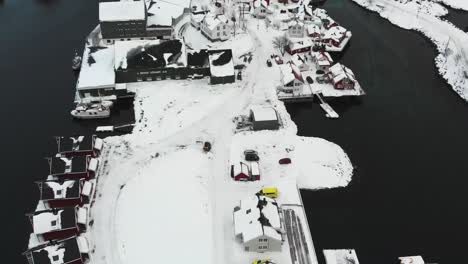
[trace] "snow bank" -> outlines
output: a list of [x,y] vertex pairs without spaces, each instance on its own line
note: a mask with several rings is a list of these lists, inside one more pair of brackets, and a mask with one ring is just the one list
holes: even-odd
[[468,1],[464,0],[438,0],[438,1],[443,3],[453,8],[460,9],[468,11]]
[[452,87],[464,100],[468,101],[468,44],[468,34],[459,29],[449,22],[441,20],[439,17],[447,14],[447,10],[440,5],[436,3],[425,1],[418,3],[414,2],[404,3],[388,0],[353,0],[353,1],[370,10],[379,13],[382,17],[387,19],[394,24],[405,29],[411,29],[419,31],[429,38],[437,47],[439,54],[436,58],[435,61],[440,73]]

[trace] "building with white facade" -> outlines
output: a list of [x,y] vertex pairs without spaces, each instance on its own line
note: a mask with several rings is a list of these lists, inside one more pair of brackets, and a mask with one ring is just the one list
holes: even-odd
[[219,40],[223,41],[229,39],[231,34],[231,29],[229,24],[229,20],[223,15],[214,15],[208,12],[203,18],[200,23],[200,28],[202,33],[208,38],[213,41]]

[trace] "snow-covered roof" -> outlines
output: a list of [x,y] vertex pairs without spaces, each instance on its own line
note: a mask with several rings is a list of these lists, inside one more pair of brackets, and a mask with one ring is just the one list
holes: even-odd
[[148,0],[144,0],[147,6],[148,13],[147,24],[148,27],[163,26],[168,27],[172,26],[172,19],[178,17],[183,14],[185,8],[189,8],[190,4],[190,0],[176,0],[166,1]]
[[143,1],[115,1],[111,2],[99,2],[99,19],[101,22],[116,21],[145,20],[145,5]]
[[94,140],[94,149],[98,150],[102,150],[103,146],[103,140],[101,139],[96,137]]
[[98,167],[99,162],[98,159],[94,158],[91,158],[88,165],[88,170],[94,172],[96,172]]
[[291,57],[291,61],[297,66],[301,66],[299,65],[304,64],[306,63],[304,57],[299,54],[295,54]]
[[[144,55],[153,59],[155,66],[151,68],[176,67],[186,66],[187,62],[186,48],[183,42],[177,39],[173,40],[166,41],[156,40],[143,40],[121,41],[115,43],[114,66],[114,70],[123,69],[127,69],[128,65],[128,60],[133,56],[142,56]],[[176,55],[170,51],[174,51],[175,44],[180,45],[180,50],[177,51],[181,53],[178,57],[177,56],[175,61],[169,61],[168,58],[172,55]]]
[[256,0],[255,2],[254,0],[253,6],[256,8],[261,7],[266,9],[269,10],[269,6],[267,1],[263,0]]
[[87,44],[84,51],[81,68],[78,79],[77,84],[77,89],[80,90],[100,88],[115,87],[115,74],[113,66],[114,64],[114,46],[110,45],[105,47],[90,46],[92,45]]
[[321,34],[321,27],[317,25],[313,24],[310,24],[309,26],[308,24],[306,28],[308,35],[311,35],[315,33],[320,34]]
[[306,38],[295,41],[291,41],[290,45],[289,46],[290,50],[296,50],[305,48],[310,47],[313,45],[312,40],[307,38]]
[[358,264],[359,264],[359,261],[357,257],[356,253],[354,249],[326,249],[328,250],[323,250],[324,257],[327,264],[353,263]]
[[244,243],[262,236],[267,236],[279,240],[283,239],[279,231],[281,228],[281,222],[278,207],[275,200],[264,196],[257,196],[246,199],[240,201],[240,209],[234,212],[234,227],[236,236],[241,235]]
[[409,256],[405,257],[400,257],[399,256],[400,264],[423,264],[425,263],[422,257],[420,256]]
[[52,210],[40,211],[35,213],[32,217],[33,230],[34,234],[42,234],[65,229],[77,227],[76,226],[75,208],[67,208],[56,211]]
[[91,194],[93,186],[93,183],[89,182],[90,181],[85,181],[82,188],[81,194],[89,197]]
[[210,70],[211,76],[217,77],[234,76],[234,65],[232,55],[232,50],[217,50],[215,51],[211,51],[209,52],[209,56]]
[[318,52],[312,52],[311,55],[316,61],[321,62],[328,62],[329,64],[333,63],[333,60],[331,56],[328,52],[320,51],[316,51]]
[[253,107],[251,110],[253,115],[254,121],[273,121],[278,120],[278,118],[277,113],[275,109],[271,107]]
[[71,198],[75,198],[80,196],[80,186],[79,181],[69,180],[62,183],[54,181],[46,181],[42,182],[41,197],[42,200],[63,199]]
[[318,17],[322,19],[330,19],[330,18],[327,13],[325,9],[318,8],[314,8],[312,12],[314,16]]
[[340,63],[338,63],[329,68],[330,73],[333,80],[333,83],[336,83],[346,78],[354,82],[356,82],[355,76],[351,69],[348,68]]
[[283,85],[284,85],[288,84],[293,81],[296,80],[303,82],[302,75],[301,77],[300,71],[295,64],[291,63],[286,63],[282,65],[280,65],[280,68],[281,78]]
[[260,170],[258,162],[254,162],[250,163],[251,174],[255,176],[258,175],[260,175]]
[[202,23],[204,23],[208,29],[212,30],[218,26],[219,25],[223,25],[228,23],[228,20],[225,15],[215,15],[211,13],[207,13],[204,17],[202,21]]
[[41,264],[58,264],[71,263],[80,260],[80,264],[82,259],[78,242],[77,237],[72,237],[63,240],[51,242],[47,244],[44,244],[26,251],[25,254],[30,256],[33,259],[34,263]]
[[347,31],[344,27],[340,26],[334,26],[327,30],[324,34],[323,39],[328,39],[339,40],[345,35]]
[[249,174],[249,168],[245,163],[239,162],[241,163],[237,163],[233,164],[233,172],[234,176],[236,176],[242,173],[248,176]]
[[294,27],[298,26],[303,27],[304,25],[304,23],[298,20],[293,20],[289,22],[288,25],[290,27]]

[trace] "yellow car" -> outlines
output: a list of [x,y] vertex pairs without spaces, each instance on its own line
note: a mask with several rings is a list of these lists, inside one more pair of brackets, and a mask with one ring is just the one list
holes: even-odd
[[279,190],[275,187],[271,187],[273,188],[263,188],[260,192],[260,194],[266,196],[270,198],[277,198],[279,196],[278,191]]
[[275,264],[270,260],[272,259],[265,259],[263,260],[256,260],[251,263],[253,264]]

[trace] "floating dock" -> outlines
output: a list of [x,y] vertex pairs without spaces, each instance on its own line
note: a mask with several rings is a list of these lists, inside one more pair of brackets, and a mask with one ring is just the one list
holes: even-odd
[[338,113],[336,113],[332,107],[324,100],[320,93],[317,93],[316,95],[320,101],[320,105],[322,109],[326,112],[326,117],[335,119],[340,117],[339,116]]

